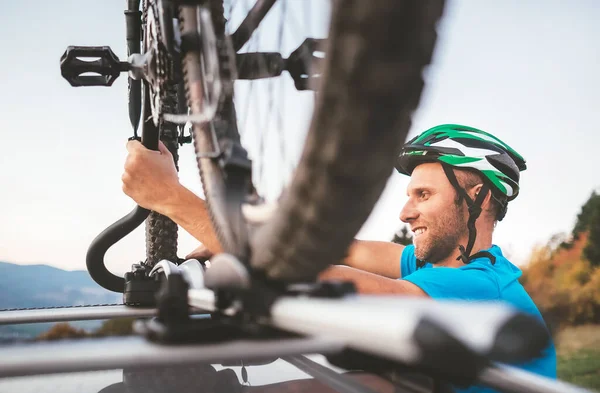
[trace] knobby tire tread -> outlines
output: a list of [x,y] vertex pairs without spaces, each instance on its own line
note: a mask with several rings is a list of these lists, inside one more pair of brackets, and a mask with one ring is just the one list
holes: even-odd
[[412,112],[417,108],[424,85],[422,73],[431,60],[436,39],[436,25],[443,12],[443,0],[404,1],[400,0],[346,0],[334,2],[322,82],[317,97],[316,108],[300,161],[288,190],[281,200],[278,213],[253,236],[251,265],[265,272],[269,278],[287,281],[310,281],[331,264],[341,263],[349,246],[371,212],[392,172],[395,158],[410,129]]
[[[220,137],[222,134],[220,129],[223,122],[218,118],[211,123],[193,124],[193,141],[199,171],[207,208],[213,228],[221,245],[224,250],[233,250],[235,246],[234,235],[227,214],[226,191],[224,173],[218,161],[203,155],[205,153],[212,153],[220,150],[220,146],[215,144],[212,136],[213,128],[220,128],[215,131]],[[203,100],[202,71],[199,53],[194,50],[189,50],[184,54],[182,66],[187,101],[192,113],[198,113],[202,111]],[[180,26],[182,36],[194,33],[197,22],[196,8],[192,6],[180,6],[179,10]],[[220,7],[210,13],[216,21],[214,25],[217,37],[221,36],[218,31],[224,31],[224,22],[218,23],[218,19],[223,19],[223,8],[222,1]],[[213,9],[215,2],[210,2]]]
[[[377,202],[393,169],[396,156],[410,129],[412,112],[417,108],[424,85],[422,73],[431,60],[437,36],[436,25],[443,12],[444,0],[337,0],[332,2],[333,7],[323,72],[313,117],[302,155],[290,185],[280,200],[277,213],[251,236],[251,265],[273,279],[291,282],[314,280],[319,272],[343,259],[350,244]],[[234,249],[234,234],[227,216],[223,172],[214,160],[198,157],[198,163],[212,224],[224,249]],[[188,99],[192,112],[201,110],[200,101],[189,92],[200,77],[198,56],[192,52],[185,55],[184,70]],[[214,151],[207,124],[194,126],[196,152]],[[195,17],[189,13],[181,18]]]

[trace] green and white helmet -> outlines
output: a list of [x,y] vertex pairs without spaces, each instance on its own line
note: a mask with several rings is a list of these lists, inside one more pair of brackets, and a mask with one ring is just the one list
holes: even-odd
[[396,168],[400,173],[410,175],[417,165],[427,162],[439,162],[458,168],[464,168],[473,169],[479,172],[487,182],[495,196],[504,196],[509,201],[515,199],[519,192],[519,185],[520,171],[526,170],[526,163],[523,157],[505,143],[496,137],[479,129],[462,125],[452,124],[444,124],[432,128],[422,133],[406,143],[397,159]]
[[[483,251],[470,255],[477,235],[475,223],[482,210],[482,204],[489,191],[492,196],[501,206],[495,217],[499,221],[503,219],[507,208],[507,202],[517,197],[519,190],[520,171],[525,170],[526,166],[524,158],[504,142],[490,134],[475,128],[456,124],[444,124],[429,129],[406,143],[397,158],[396,169],[401,173],[410,175],[417,165],[429,162],[439,162],[450,182],[467,204],[469,215],[467,225],[469,233],[469,239],[466,247],[459,245],[460,254],[459,259],[468,264],[474,258],[484,255],[494,263],[495,259],[489,252]],[[474,170],[483,176],[484,184],[474,200],[468,194],[459,183],[452,168]]]

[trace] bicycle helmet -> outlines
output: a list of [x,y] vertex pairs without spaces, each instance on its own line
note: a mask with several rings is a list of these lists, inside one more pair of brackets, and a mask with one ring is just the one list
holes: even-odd
[[[465,199],[469,208],[469,243],[466,249],[460,245],[461,253],[460,258],[466,263],[475,256],[468,258],[476,236],[474,222],[481,212],[481,204],[490,190],[495,200],[500,204],[501,210],[497,219],[501,220],[506,212],[507,202],[516,198],[519,192],[520,171],[526,170],[526,163],[523,157],[508,145],[496,137],[486,132],[472,127],[455,124],[443,124],[429,129],[407,142],[403,147],[397,159],[395,167],[401,173],[410,176],[415,167],[420,164],[430,162],[440,162],[451,184],[456,188],[459,195]],[[475,170],[484,178],[484,185],[475,200],[471,199],[466,192],[459,184],[452,168]]]

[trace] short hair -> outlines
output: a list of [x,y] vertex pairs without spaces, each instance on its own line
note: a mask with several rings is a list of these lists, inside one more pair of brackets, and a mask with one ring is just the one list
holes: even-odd
[[[484,178],[478,171],[467,168],[462,169],[454,168],[457,180],[460,186],[467,191],[476,185],[485,183]],[[506,212],[506,208],[507,200],[506,196],[494,194],[491,188],[492,198],[490,199],[491,207],[491,212],[495,221],[501,221]],[[461,205],[463,199],[461,194],[457,192],[457,197],[455,201],[457,205]]]

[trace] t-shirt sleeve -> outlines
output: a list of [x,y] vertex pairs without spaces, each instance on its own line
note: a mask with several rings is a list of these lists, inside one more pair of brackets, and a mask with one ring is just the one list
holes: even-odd
[[409,275],[413,273],[417,270],[416,264],[417,260],[414,251],[414,245],[407,245],[404,249],[401,256],[400,264],[400,268],[401,278],[404,278]]
[[427,269],[420,269],[404,277],[403,278],[419,287],[432,298],[437,298],[458,299],[476,301],[497,300],[500,296],[499,285],[494,273],[483,267],[469,266],[465,268],[436,267]]

